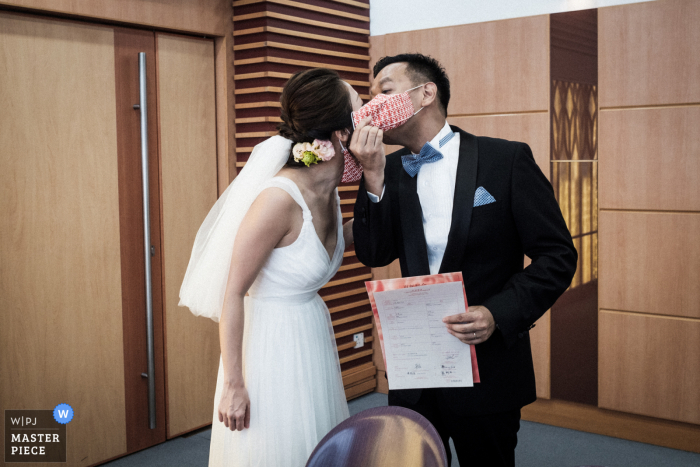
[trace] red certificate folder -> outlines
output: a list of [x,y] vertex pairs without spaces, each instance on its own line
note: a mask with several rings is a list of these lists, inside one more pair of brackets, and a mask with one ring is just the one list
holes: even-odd
[[[383,335],[377,307],[374,296],[374,292],[379,292],[414,287],[451,282],[461,282],[464,295],[465,305],[465,309],[468,310],[468,303],[465,289],[464,291],[462,272],[455,272],[453,273],[447,273],[431,275],[409,277],[365,282],[377,329],[379,339],[385,364],[386,364],[386,358]],[[480,382],[478,366],[475,348],[472,344],[470,351],[473,381],[475,384]]]

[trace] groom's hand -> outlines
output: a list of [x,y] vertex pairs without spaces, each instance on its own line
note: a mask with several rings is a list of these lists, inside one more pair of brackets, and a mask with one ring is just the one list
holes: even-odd
[[466,344],[474,345],[486,341],[493,333],[495,329],[495,321],[490,311],[485,306],[470,306],[467,313],[448,316],[442,319],[446,325],[449,333],[453,335]]
[[371,118],[368,117],[362,120],[356,127],[353,133],[349,146],[349,150],[358,160],[362,164],[366,190],[379,196],[381,195],[384,185],[384,168],[386,162],[383,143],[383,131],[376,127],[370,126]]

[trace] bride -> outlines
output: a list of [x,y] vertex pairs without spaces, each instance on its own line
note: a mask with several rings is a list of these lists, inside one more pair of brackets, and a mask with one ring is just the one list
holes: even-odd
[[[314,69],[293,74],[282,90],[280,136],[274,136],[256,146],[242,171],[217,201],[198,232],[180,294],[180,305],[188,306],[194,314],[218,320],[221,352],[214,404],[209,466],[304,466],[314,447],[332,428],[349,416],[329,311],[317,291],[333,277],[341,264],[345,245],[352,242],[352,220],[343,225],[337,186],[342,181],[357,181],[361,168],[346,149],[352,126],[351,113],[363,104],[357,93],[332,70]],[[381,136],[372,144],[381,147]]]

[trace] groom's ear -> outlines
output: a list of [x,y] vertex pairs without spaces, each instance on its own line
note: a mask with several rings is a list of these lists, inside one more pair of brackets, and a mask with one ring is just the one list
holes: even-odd
[[423,98],[421,104],[423,107],[427,107],[435,102],[437,97],[437,88],[436,84],[432,82],[429,82],[424,85]]

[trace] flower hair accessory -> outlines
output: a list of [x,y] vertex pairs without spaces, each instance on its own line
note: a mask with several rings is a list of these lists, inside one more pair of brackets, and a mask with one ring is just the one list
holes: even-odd
[[306,142],[295,144],[292,151],[294,160],[298,162],[303,162],[308,167],[312,164],[316,164],[320,161],[329,161],[336,153],[330,140],[320,140],[316,139],[311,143]]

